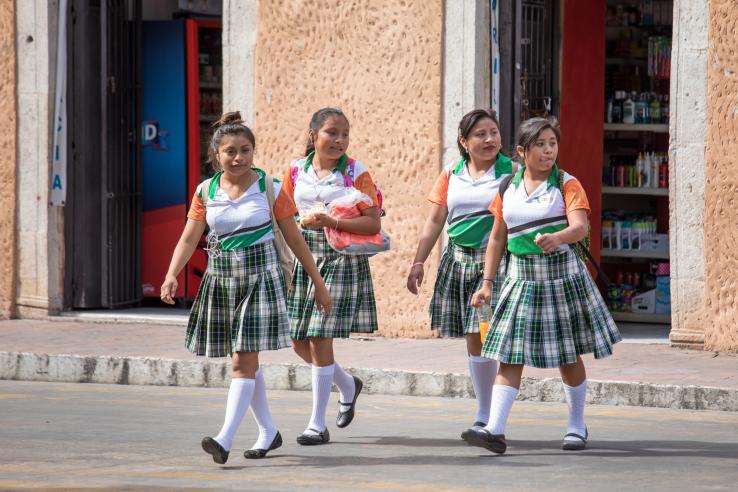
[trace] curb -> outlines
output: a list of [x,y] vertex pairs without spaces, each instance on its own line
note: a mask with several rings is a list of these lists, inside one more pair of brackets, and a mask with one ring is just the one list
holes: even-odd
[[[0,379],[31,381],[200,387],[227,387],[230,379],[230,360],[177,360],[135,357],[57,355],[11,352],[0,352]],[[697,386],[665,385],[640,382],[604,381],[588,380],[587,402],[591,404],[635,406],[695,410],[738,411],[738,389]],[[448,373],[415,372],[366,368],[353,368],[348,371],[364,380],[364,392],[372,394],[472,398],[473,390],[470,376]],[[272,364],[262,366],[267,388],[274,390],[309,390],[311,386],[311,369],[305,364]],[[565,402],[560,378],[541,379],[525,377],[518,398],[522,400],[545,402]]]

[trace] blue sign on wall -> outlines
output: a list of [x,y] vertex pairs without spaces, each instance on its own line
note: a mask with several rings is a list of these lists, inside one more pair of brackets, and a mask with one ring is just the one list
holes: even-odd
[[184,22],[180,21],[143,22],[143,103],[141,132],[143,147],[143,211],[149,211],[186,203],[186,96],[185,43]]

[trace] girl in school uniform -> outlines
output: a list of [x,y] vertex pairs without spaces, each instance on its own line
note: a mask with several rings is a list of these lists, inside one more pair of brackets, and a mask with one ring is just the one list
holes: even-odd
[[[497,364],[494,360],[481,357],[482,343],[477,313],[470,303],[471,296],[482,284],[485,251],[494,220],[489,208],[501,181],[517,168],[501,151],[501,138],[496,111],[477,109],[466,114],[460,122],[457,142],[461,158],[445,167],[441,172],[429,197],[431,207],[407,279],[407,289],[416,295],[424,277],[424,264],[443,230],[444,222],[448,222],[448,242],[441,259],[430,306],[431,328],[444,337],[465,337],[470,371],[477,402],[477,410],[473,428],[482,428],[488,424],[490,403]],[[490,302],[494,307],[504,271],[500,271],[492,285]]]
[[326,240],[324,228],[332,228],[357,234],[374,235],[380,231],[380,216],[376,188],[367,168],[359,161],[349,158],[346,153],[349,145],[349,121],[339,109],[323,108],[312,116],[309,126],[306,156],[292,162],[284,177],[285,191],[299,204],[327,203],[346,194],[352,186],[367,195],[372,201],[372,205],[360,204],[361,217],[337,220],[324,213],[304,215],[300,224],[302,233],[325,281],[334,303],[332,311],[327,315],[314,308],[314,283],[301,265],[295,265],[295,287],[288,300],[288,312],[291,323],[291,335],[295,352],[312,367],[313,408],[310,420],[304,432],[296,438],[300,445],[321,445],[329,442],[330,438],[325,421],[325,413],[332,385],[336,383],[340,394],[338,415],[336,421],[338,427],[347,427],[353,421],[356,401],[363,387],[361,379],[347,374],[333,358],[333,338],[348,338],[351,333],[371,333],[377,329],[377,317],[372,281],[367,257],[360,255],[343,255],[332,250]]
[[564,450],[583,450],[589,438],[584,416],[587,380],[581,354],[592,353],[598,359],[612,355],[612,346],[620,340],[619,332],[584,263],[579,259],[572,246],[587,235],[589,206],[585,191],[575,177],[559,171],[557,162],[560,133],[556,120],[533,118],[521,123],[516,150],[525,162],[507,185],[503,183],[490,209],[496,218],[486,253],[483,286],[471,297],[474,306],[492,298],[492,282],[506,247],[510,254],[507,273],[482,351],[483,356],[499,361],[500,366],[493,392],[490,420],[485,428],[465,430],[464,438],[468,443],[503,454],[507,446],[504,434],[509,411],[518,394],[524,365],[542,368],[559,368],[569,409],[568,426],[561,445]]
[[[220,465],[227,461],[236,430],[250,405],[259,430],[259,436],[255,444],[243,454],[247,459],[263,458],[268,452],[281,446],[282,438],[272,420],[267,403],[264,378],[259,368],[258,352],[290,346],[285,283],[274,241],[272,213],[286,241],[315,287],[315,311],[328,312],[331,306],[331,298],[319,274],[310,252],[297,228],[293,217],[296,210],[292,198],[283,191],[281,184],[253,166],[255,138],[251,130],[244,125],[238,112],[223,114],[210,141],[210,160],[217,173],[197,187],[183,233],[176,247],[161,290],[161,299],[171,305],[178,286],[176,278],[194,252],[207,225],[211,229],[208,238],[208,266],[190,313],[185,342],[187,349],[200,356],[213,357],[232,356],[232,377],[227,400],[224,424],[217,436],[202,439],[202,448]],[[274,194],[268,196],[267,187],[273,184]]]

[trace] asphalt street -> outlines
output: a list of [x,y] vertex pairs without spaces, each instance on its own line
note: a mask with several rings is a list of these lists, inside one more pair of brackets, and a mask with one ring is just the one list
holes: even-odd
[[256,438],[256,427],[249,413],[237,434],[228,464],[218,466],[199,447],[201,437],[217,433],[223,418],[226,389],[0,381],[0,489],[88,489],[163,490],[204,489],[332,491],[375,490],[427,491],[536,490],[670,490],[734,490],[738,479],[738,413],[595,406],[587,407],[590,444],[585,452],[567,452],[559,449],[566,423],[565,404],[515,402],[507,430],[509,445],[506,455],[493,455],[484,450],[467,446],[458,435],[473,419],[474,400],[366,395],[359,397],[356,420],[346,430],[334,427],[337,395],[332,395],[328,418],[332,443],[318,447],[301,447],[294,441],[309,419],[312,398],[309,392],[270,391],[271,408],[286,443],[263,460],[244,460],[243,453]]

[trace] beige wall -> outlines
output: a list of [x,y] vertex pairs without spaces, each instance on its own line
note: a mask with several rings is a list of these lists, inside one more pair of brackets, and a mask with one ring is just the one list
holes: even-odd
[[704,241],[705,263],[705,350],[738,350],[738,253],[735,248],[738,241],[738,167],[735,162],[738,155],[738,51],[735,46],[738,35],[738,11],[734,0],[711,0],[710,5],[710,25],[708,55],[708,109],[705,181]]
[[[381,335],[430,336],[427,307],[432,289],[433,275],[429,274],[421,294],[417,299],[404,288],[407,271],[428,209],[424,198],[440,169],[441,151],[441,118],[442,2],[422,0],[356,0],[333,3],[330,8],[320,8],[321,1],[285,0],[280,2],[259,2],[258,25],[254,75],[254,127],[257,137],[258,163],[270,171],[282,174],[291,159],[303,154],[309,118],[314,111],[325,106],[338,106],[347,114],[351,125],[350,155],[365,162],[384,193],[388,216],[383,219],[383,226],[393,237],[393,250],[370,259],[378,304]],[[438,251],[428,265],[429,272],[436,271],[438,256]]]
[[16,270],[15,272],[16,256],[15,231],[16,227],[16,117],[16,58],[15,35],[15,2],[11,0],[0,0],[0,112],[1,116],[0,121],[0,251],[4,251],[0,258],[0,318],[7,318],[13,313],[14,307]]

